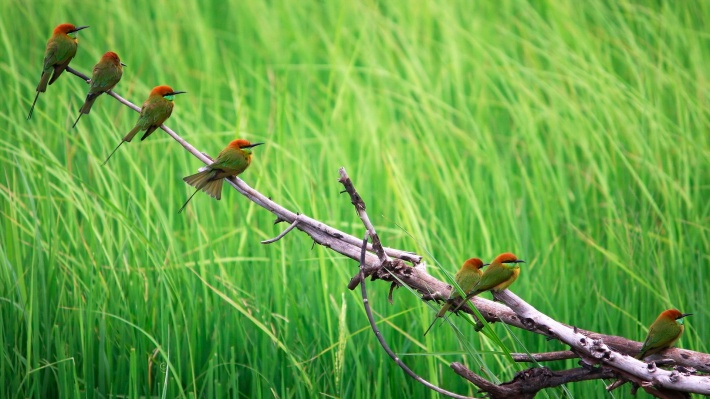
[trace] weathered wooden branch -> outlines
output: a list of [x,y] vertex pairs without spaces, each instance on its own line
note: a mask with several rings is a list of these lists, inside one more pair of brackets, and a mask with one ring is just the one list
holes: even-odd
[[[657,368],[655,363],[645,363],[628,356],[638,352],[642,343],[620,337],[587,331],[557,322],[506,290],[496,295],[501,304],[477,296],[469,302],[475,306],[488,323],[500,322],[557,340],[569,346],[572,350],[550,355],[550,361],[554,356],[579,357],[582,368],[560,371],[552,371],[546,368],[534,368],[521,372],[511,382],[497,385],[486,380],[457,363],[450,365],[454,370],[494,398],[502,392],[519,392],[518,396],[498,396],[527,398],[530,390],[539,387],[536,392],[544,388],[587,379],[610,378],[626,378],[653,395],[663,398],[683,398],[686,392],[710,394],[710,377],[694,375],[698,372],[710,372],[710,354],[672,348],[653,356],[667,360],[676,370],[670,371]],[[230,178],[229,184],[248,199],[275,215],[278,222],[290,223],[289,227],[269,242],[274,242],[296,228],[307,234],[317,243],[359,262],[362,270],[350,281],[349,288],[353,289],[368,276],[392,283],[390,291],[399,284],[404,284],[422,295],[422,301],[445,301],[452,291],[449,285],[429,275],[421,263],[422,257],[414,253],[382,246],[378,239],[361,251],[362,240],[307,216],[290,211],[249,186],[239,178]],[[372,224],[366,216],[364,202],[357,193],[345,170],[341,168],[340,178],[370,236],[377,237]],[[194,156],[207,165],[213,160],[192,146],[164,124],[162,129]],[[109,95],[135,111],[140,111],[139,107],[112,91]],[[429,385],[419,377],[412,377],[440,393],[457,398],[464,397]],[[71,68],[66,68],[69,72],[88,82],[89,77]],[[466,304],[458,311],[473,314],[471,308]],[[545,361],[545,353],[532,356],[538,361]],[[376,337],[383,338],[371,318]],[[528,355],[522,355],[515,361],[526,361]],[[390,356],[395,354],[386,347]],[[360,288],[365,292],[365,284]]]

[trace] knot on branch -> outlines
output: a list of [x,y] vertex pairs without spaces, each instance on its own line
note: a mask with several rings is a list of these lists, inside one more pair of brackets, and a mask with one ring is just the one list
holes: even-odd
[[528,385],[540,385],[541,380],[545,381],[549,379],[555,375],[549,368],[545,367],[538,367],[536,368],[532,368],[518,372],[511,381],[503,383],[499,386],[504,386],[514,384],[519,384],[523,386]]
[[594,358],[598,359],[609,360],[613,360],[614,356],[612,351],[605,345],[601,339],[594,339],[591,343],[590,349],[590,353]]

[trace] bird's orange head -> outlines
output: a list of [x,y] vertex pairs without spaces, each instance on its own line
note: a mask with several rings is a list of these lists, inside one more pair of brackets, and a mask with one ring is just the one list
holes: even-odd
[[102,56],[102,61],[108,61],[116,65],[127,66],[121,62],[119,57],[115,52],[109,51]]
[[173,100],[174,95],[187,93],[183,91],[174,91],[170,86],[164,85],[160,85],[162,86],[157,86],[153,88],[150,94],[151,97],[159,96],[167,99],[168,100]]
[[232,141],[231,141],[228,147],[229,147],[233,149],[240,149],[251,148],[260,145],[265,144],[261,142],[252,144],[248,141],[244,139],[237,139]]
[[494,262],[497,263],[501,264],[508,263],[524,263],[524,261],[517,258],[514,254],[510,253],[502,253],[495,258]]
[[663,311],[660,316],[671,320],[676,320],[680,323],[682,324],[682,318],[692,315],[693,314],[683,314],[679,311],[675,309],[668,309],[670,310]]
[[67,35],[89,27],[90,26],[83,26],[77,27],[72,24],[68,23],[64,23],[59,25],[54,29],[53,33],[54,35],[58,35],[62,34]]
[[463,263],[463,268],[469,269],[473,269],[478,270],[489,264],[485,264],[478,258],[471,258],[467,260]]

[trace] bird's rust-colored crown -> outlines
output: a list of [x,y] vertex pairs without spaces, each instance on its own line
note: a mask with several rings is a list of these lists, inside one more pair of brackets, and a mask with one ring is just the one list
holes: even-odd
[[525,261],[523,261],[518,259],[514,254],[507,252],[499,255],[495,258],[494,262],[501,263],[521,263]]
[[115,62],[120,62],[120,58],[119,57],[115,52],[109,51],[102,56],[102,59],[106,59],[111,60]]
[[463,267],[465,268],[480,269],[484,267],[486,265],[478,258],[470,258],[464,262]]
[[59,25],[54,29],[53,34],[57,35],[58,34],[67,34],[72,32],[76,30],[76,26],[72,24],[68,23],[64,23]]
[[174,92],[174,91],[170,86],[164,85],[159,85],[161,86],[157,86],[152,89],[150,95],[153,96],[164,96]]

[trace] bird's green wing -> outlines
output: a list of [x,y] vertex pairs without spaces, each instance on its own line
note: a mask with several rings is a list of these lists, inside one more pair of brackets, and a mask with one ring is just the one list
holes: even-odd
[[228,148],[220,153],[216,160],[211,166],[212,169],[218,169],[234,171],[236,174],[240,173],[244,171],[248,165],[245,155],[239,150]]
[[652,325],[642,347],[641,352],[642,353],[652,350],[659,349],[671,345],[680,335],[682,331],[676,326],[676,322],[674,320],[672,326],[670,323],[660,326]]
[[60,64],[67,62],[67,59],[73,57],[76,51],[75,43],[65,40],[58,39],[56,40],[51,40],[47,45],[45,54],[44,65],[45,70],[52,67],[53,65]]
[[141,131],[152,126],[158,126],[164,122],[169,117],[172,110],[172,103],[169,102],[161,98],[156,98],[147,100],[143,105],[138,123],[141,125]]
[[91,87],[89,93],[92,94],[106,91],[113,87],[120,79],[121,75],[120,71],[114,65],[97,65],[94,69],[92,77]]
[[[457,281],[457,283],[465,293],[469,292],[473,289],[476,284],[478,284],[481,278],[481,273],[477,271],[469,270],[466,271],[462,272],[460,277]],[[456,293],[456,297],[460,296],[457,290]]]
[[490,266],[483,274],[478,284],[474,288],[475,291],[483,292],[484,291],[490,290],[498,285],[512,276],[513,272],[512,268],[507,268],[504,266]]

